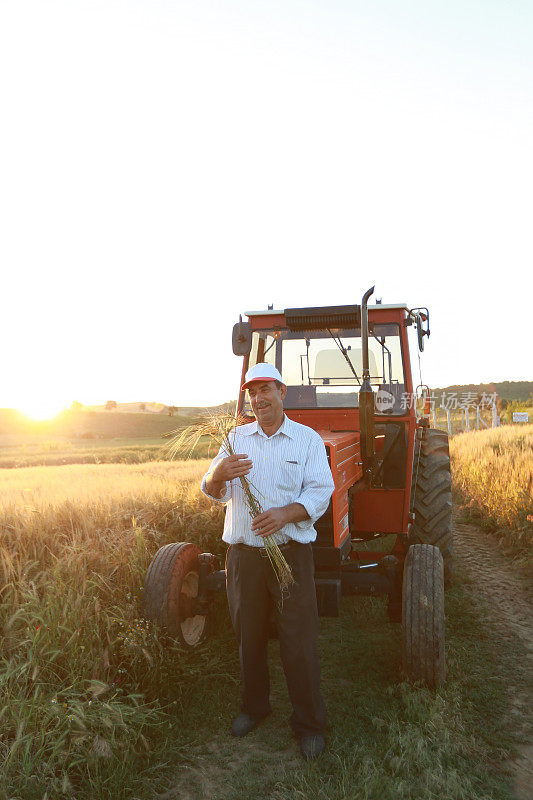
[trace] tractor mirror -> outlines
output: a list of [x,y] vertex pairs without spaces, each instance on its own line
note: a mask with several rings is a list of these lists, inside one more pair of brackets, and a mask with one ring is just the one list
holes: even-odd
[[406,324],[410,325],[414,323],[417,331],[418,345],[420,351],[423,351],[424,347],[424,336],[430,336],[429,319],[429,310],[425,307],[416,307],[418,308],[413,308],[408,311],[408,316],[406,320]]
[[419,351],[422,352],[424,349],[424,336],[425,332],[422,325],[422,320],[419,313],[416,318],[417,335]]
[[[412,309],[410,314],[414,317],[417,330],[418,346],[420,351],[423,351],[424,347],[424,336],[430,336],[429,319],[429,312],[427,308]],[[418,311],[414,316],[412,311]]]
[[233,327],[232,342],[233,353],[238,356],[244,356],[249,354],[251,350],[252,338],[252,329],[250,323],[246,322],[242,322],[242,318],[241,316],[239,322]]
[[425,306],[422,308],[411,308],[408,312],[408,316],[406,322],[407,325],[412,325],[414,321],[416,329],[416,334],[418,338],[418,348],[421,353],[424,348],[424,336],[428,336],[431,332],[429,329],[429,311]]

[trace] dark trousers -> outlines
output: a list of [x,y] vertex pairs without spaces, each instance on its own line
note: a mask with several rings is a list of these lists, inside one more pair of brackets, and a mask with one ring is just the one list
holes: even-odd
[[318,652],[318,622],[312,545],[292,542],[282,552],[291,568],[295,581],[283,598],[275,575],[263,548],[248,548],[241,545],[231,545],[227,553],[226,564],[227,593],[231,618],[239,646],[239,651],[243,691],[242,711],[254,717],[263,717],[270,712],[269,692],[270,687],[267,657],[270,615],[274,612],[276,621],[282,662],[293,710],[290,722],[297,737],[323,732],[326,722],[326,709],[320,690],[320,670]]

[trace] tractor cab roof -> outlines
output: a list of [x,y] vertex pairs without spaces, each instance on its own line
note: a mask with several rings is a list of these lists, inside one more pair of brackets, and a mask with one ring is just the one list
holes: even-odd
[[[276,316],[285,315],[286,309],[268,309],[258,310],[245,312],[246,316],[250,317],[261,316]],[[397,304],[380,304],[368,305],[368,311],[381,310],[388,310],[399,309],[410,310],[406,303],[399,303]],[[331,307],[327,309],[336,308],[342,309],[344,307],[341,306],[337,307]]]
[[[362,322],[362,305],[342,305],[338,306],[306,307],[302,308],[271,309],[246,312],[251,324],[252,329],[287,328],[291,331],[324,331],[332,329],[360,329]],[[409,310],[406,304],[377,304],[366,307],[367,312],[374,321],[387,322],[399,322],[404,319]]]

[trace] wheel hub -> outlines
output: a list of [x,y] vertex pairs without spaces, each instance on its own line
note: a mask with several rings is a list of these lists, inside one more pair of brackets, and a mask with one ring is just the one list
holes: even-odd
[[180,624],[183,638],[189,646],[195,646],[202,638],[207,621],[207,616],[195,613],[197,604],[196,599],[198,594],[199,577],[197,571],[190,571],[183,578],[180,594]]

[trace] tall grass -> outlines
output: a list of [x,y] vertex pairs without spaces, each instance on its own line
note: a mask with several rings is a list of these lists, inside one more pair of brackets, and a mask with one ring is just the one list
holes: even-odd
[[466,510],[485,528],[496,532],[503,546],[523,561],[531,560],[533,548],[533,425],[516,425],[462,434],[451,439],[450,444],[454,484]]
[[25,798],[78,790],[88,779],[94,790],[111,782],[120,786],[120,772],[142,762],[167,718],[165,714],[180,697],[180,686],[190,680],[187,658],[174,643],[166,641],[141,619],[142,582],[149,562],[157,548],[170,541],[191,539],[214,552],[220,551],[221,511],[198,491],[199,480],[208,462],[154,463],[133,466],[113,465],[32,468],[0,472],[0,775],[13,794],[24,786]]

